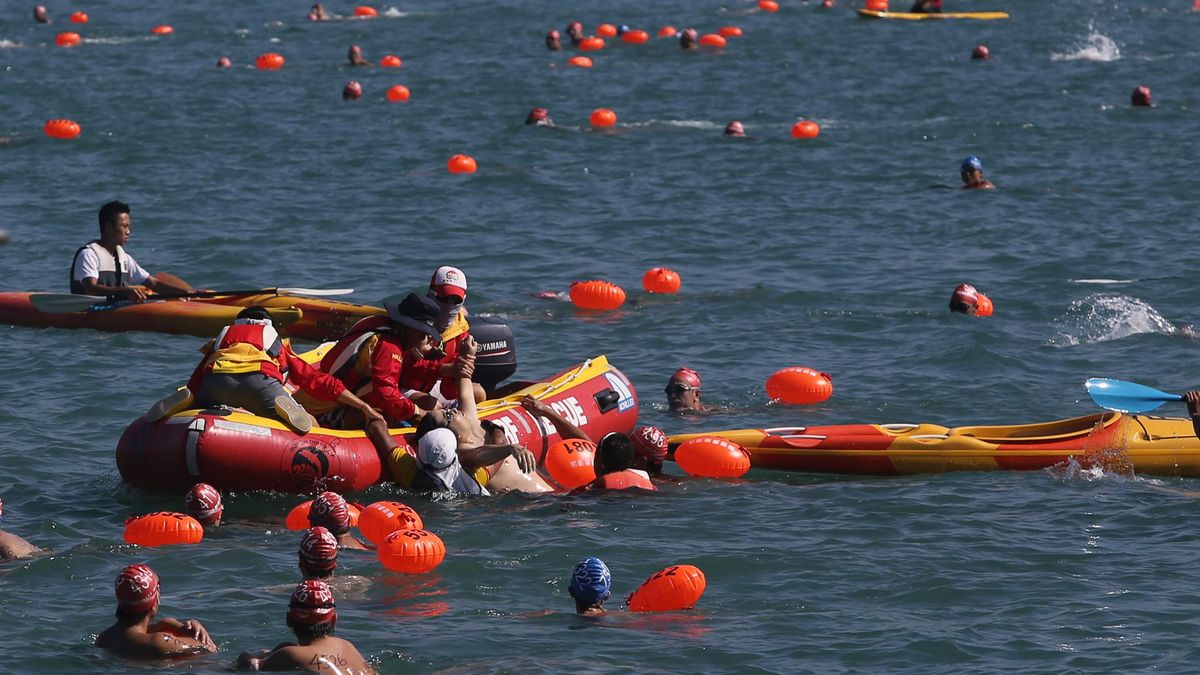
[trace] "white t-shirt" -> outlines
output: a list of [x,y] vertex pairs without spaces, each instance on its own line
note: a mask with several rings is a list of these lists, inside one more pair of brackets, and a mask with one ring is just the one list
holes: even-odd
[[[80,282],[88,278],[99,278],[99,255],[90,247],[85,247],[76,258],[73,274],[73,279]],[[146,281],[151,275],[135,261],[133,257],[124,252],[123,247],[119,249],[123,269],[128,273],[128,281],[130,285],[139,285]]]

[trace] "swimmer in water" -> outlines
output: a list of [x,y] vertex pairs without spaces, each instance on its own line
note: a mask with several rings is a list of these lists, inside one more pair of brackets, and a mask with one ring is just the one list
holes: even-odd
[[698,34],[695,28],[688,28],[680,33],[679,42],[681,49],[688,50],[698,49]]
[[990,52],[987,46],[979,43],[974,49],[971,56],[972,60],[988,60],[990,57]]
[[710,409],[701,402],[701,381],[699,373],[693,369],[684,367],[677,370],[670,378],[665,388],[668,405],[671,411],[678,413],[706,412]]
[[369,548],[350,533],[351,529],[349,507],[345,499],[337,493],[327,491],[318,495],[312,502],[308,517],[310,527],[324,527],[337,538],[339,546],[352,550],[369,550]]
[[216,527],[220,525],[223,513],[223,505],[220,493],[212,486],[206,483],[198,483],[189,490],[185,497],[185,513],[194,518],[205,528]]
[[653,483],[658,484],[670,482],[679,482],[679,478],[663,473],[663,464],[668,453],[669,447],[667,436],[661,429],[653,426],[643,426],[634,430],[631,436],[636,455],[632,468],[639,469],[645,471]]
[[231,60],[225,56],[220,56],[216,64],[216,67],[221,68],[231,68],[232,64]]
[[917,0],[910,9],[910,13],[942,13],[942,0]]
[[528,115],[525,121],[526,125],[542,126],[549,127],[555,127],[553,120],[548,116],[548,110],[544,108],[533,108]]
[[822,0],[821,8],[826,9],[832,9],[835,5],[834,0]]
[[726,125],[724,129],[723,135],[733,137],[745,137],[746,135],[743,124],[737,120],[733,120]]
[[575,21],[568,24],[565,31],[571,40],[573,45],[578,45],[584,38],[582,23]]
[[155,620],[159,606],[159,578],[146,564],[136,564],[124,568],[116,579],[115,590],[117,599],[116,622],[96,638],[96,646],[128,658],[154,660],[216,652],[217,648],[206,630],[197,620],[182,621],[170,618]]
[[1131,95],[1131,105],[1135,107],[1153,107],[1151,89],[1145,85],[1138,85],[1133,91]]
[[33,18],[37,23],[46,24],[52,23],[48,16],[45,6],[37,5],[33,10]]
[[982,163],[976,156],[972,155],[965,158],[962,163],[960,170],[960,175],[963,182],[963,189],[995,189],[994,184],[984,178]]
[[318,580],[306,580],[296,587],[291,597],[286,622],[293,632],[299,644],[283,643],[271,650],[261,650],[239,654],[236,665],[239,670],[264,671],[298,671],[367,674],[375,672],[352,643],[334,636],[337,617],[333,592],[325,582]]
[[555,30],[550,30],[545,37],[546,48],[551,51],[558,51],[562,49],[561,42],[561,35],[559,31]]
[[963,283],[957,286],[953,292],[949,304],[950,311],[954,313],[960,313],[973,316],[977,314],[979,299],[979,295],[977,290],[972,285]]
[[0,562],[16,559],[32,557],[43,551],[20,536],[3,530],[4,513],[2,500],[0,500]]
[[545,403],[530,396],[524,396],[520,402],[521,406],[532,414],[549,420],[562,439],[579,439],[595,443],[597,447],[594,460],[594,467],[597,478],[592,482],[575,490],[579,492],[596,490],[625,489],[635,487],[647,490],[656,490],[646,471],[634,468],[636,454],[631,436],[616,432],[605,434],[597,443],[585,432]]
[[342,92],[342,97],[344,101],[357,100],[361,99],[363,92],[363,88],[360,82],[351,80],[345,85]]
[[612,579],[610,571],[603,561],[595,557],[588,557],[577,564],[573,571],[569,587],[569,593],[574,600],[577,614],[585,616],[598,616],[606,613],[603,603],[611,596]]
[[348,59],[349,65],[353,67],[364,66],[371,66],[370,62],[366,61],[363,55],[362,48],[358,45],[352,45],[348,51]]
[[314,579],[327,581],[332,578],[337,567],[338,540],[326,527],[315,526],[306,531],[299,545],[298,564],[304,580]]
[[313,5],[306,18],[311,21],[323,21],[328,20],[329,17],[322,5],[318,3]]

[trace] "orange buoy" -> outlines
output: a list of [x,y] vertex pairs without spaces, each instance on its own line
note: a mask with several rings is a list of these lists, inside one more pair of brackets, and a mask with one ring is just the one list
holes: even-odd
[[394,85],[387,90],[386,95],[387,100],[391,102],[404,102],[409,100],[411,94],[409,89],[403,85]]
[[388,54],[381,58],[380,63],[381,67],[387,67],[398,68],[402,66],[402,60],[397,56],[393,54]]
[[618,33],[617,27],[611,24],[604,23],[598,26],[596,30],[597,35],[603,37],[615,37]]
[[615,112],[610,109],[604,108],[598,108],[591,113],[590,118],[590,122],[593,127],[602,128],[610,127],[616,124],[618,118]]
[[990,316],[993,314],[994,308],[993,304],[989,297],[982,293],[977,293],[978,297],[975,316],[984,317]]
[[888,0],[866,0],[865,8],[870,11],[881,11],[885,12],[889,10],[889,4]]
[[760,10],[767,12],[774,13],[779,11],[779,4],[773,0],[759,0],[757,5]]
[[621,37],[622,41],[629,44],[646,44],[649,40],[649,35],[645,30],[636,29],[625,32]]
[[627,602],[630,610],[634,612],[671,611],[693,608],[706,589],[706,577],[700,569],[691,565],[673,565],[654,574],[632,593]]
[[453,174],[472,174],[476,172],[477,168],[476,162],[471,156],[464,154],[456,154],[449,159],[447,165],[448,171]]
[[81,132],[81,128],[79,124],[69,119],[56,119],[45,122],[44,127],[44,133],[48,136],[59,139],[73,139],[79,136]]
[[61,47],[73,47],[81,44],[82,39],[79,33],[67,31],[68,32],[62,32],[56,35],[55,40],[56,44]]
[[714,47],[720,48],[721,47],[725,47],[727,43],[726,39],[720,35],[716,34],[705,34],[699,39],[699,43],[703,46]]
[[171,34],[175,31],[172,26],[163,24],[153,27],[150,32],[156,35],[164,35]]
[[661,28],[657,31],[657,37],[675,37],[677,34],[677,29],[672,26],[668,25]]
[[742,476],[750,469],[751,463],[749,454],[741,445],[720,437],[700,437],[683,442],[675,450],[674,461],[689,475],[711,478],[734,478]]
[[125,521],[124,539],[126,543],[149,547],[179,544],[195,544],[202,541],[204,533],[203,527],[195,518],[181,513],[167,512],[156,512],[145,515],[132,517]]
[[366,5],[359,5],[354,8],[354,16],[362,18],[370,18],[375,17],[379,14],[374,7]]
[[579,42],[578,46],[581,51],[593,51],[603,49],[606,43],[601,37],[590,37]]
[[829,375],[806,367],[789,367],[780,370],[771,375],[765,383],[766,392],[771,399],[791,404],[815,404],[826,400],[833,394],[833,385]]
[[383,566],[390,570],[408,574],[423,574],[435,568],[444,560],[446,552],[444,542],[437,535],[422,529],[393,531],[378,545],[378,557]]
[[579,439],[564,439],[556,442],[548,448],[544,457],[543,464],[555,482],[565,489],[570,490],[587,484],[595,480],[594,458],[597,446],[590,441]]
[[666,294],[673,294],[678,292],[681,286],[681,280],[679,274],[671,269],[663,267],[658,267],[647,270],[644,274],[642,280],[643,286],[645,290],[651,293]]
[[74,23],[81,24],[88,23],[89,17],[85,12],[77,11],[72,13],[69,17],[69,22]]
[[820,132],[820,128],[817,123],[807,120],[803,120],[795,122],[791,129],[791,134],[794,139],[807,139],[816,138]]
[[590,58],[583,56],[575,56],[568,59],[568,65],[583,68],[593,68],[593,62]]
[[569,296],[574,305],[582,309],[595,310],[612,310],[621,306],[627,298],[624,290],[615,284],[602,280],[590,280],[571,283],[569,290]]
[[280,54],[271,52],[260,55],[255,62],[256,68],[263,70],[276,70],[282,68],[285,62],[285,58]]
[[[309,515],[312,505],[312,499],[296,506],[291,510],[286,518],[286,525],[289,530],[306,530],[310,528]],[[356,526],[360,516],[361,508],[355,504],[347,503],[349,514],[351,527]]]
[[394,501],[377,501],[364,508],[359,517],[358,526],[364,537],[377,545],[391,533],[400,530],[424,529],[423,521],[414,509],[402,503]]
[[734,26],[725,26],[720,28],[718,32],[721,36],[728,37],[739,37],[743,35],[743,31],[740,27]]

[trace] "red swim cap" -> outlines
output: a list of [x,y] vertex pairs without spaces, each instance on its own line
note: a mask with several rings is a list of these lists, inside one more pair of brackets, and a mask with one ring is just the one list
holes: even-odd
[[316,625],[336,620],[336,607],[331,589],[325,582],[318,580],[306,580],[297,586],[291,597],[287,619],[291,624]]
[[701,379],[698,372],[688,367],[684,367],[679,369],[672,375],[671,379],[687,384],[697,389],[701,389]]
[[357,81],[349,81],[345,86],[342,93],[343,100],[357,99],[362,97],[363,91],[361,83]]
[[318,526],[308,529],[300,542],[299,553],[299,558],[309,568],[321,572],[334,570],[337,566],[337,559],[338,545],[336,537],[326,528]]
[[350,531],[350,517],[348,505],[344,498],[336,493],[327,491],[320,494],[313,500],[309,515],[310,527],[324,527],[337,536]]
[[153,608],[159,599],[159,579],[150,567],[144,564],[135,564],[124,568],[115,580],[115,591],[119,610],[129,613],[146,612]]
[[185,497],[185,512],[196,519],[203,525],[209,525],[218,520],[223,512],[223,506],[220,493],[212,486],[206,483],[198,483],[191,488]]
[[631,436],[634,447],[638,455],[655,464],[660,464],[665,460],[668,449],[668,442],[665,433],[659,428],[652,426],[644,426],[635,430]]
[[978,303],[978,291],[972,285],[966,284],[960,284],[954,290],[951,301],[955,301],[974,306]]
[[985,60],[989,59],[990,53],[987,46],[980,44],[975,47],[972,53],[972,59],[981,60]]

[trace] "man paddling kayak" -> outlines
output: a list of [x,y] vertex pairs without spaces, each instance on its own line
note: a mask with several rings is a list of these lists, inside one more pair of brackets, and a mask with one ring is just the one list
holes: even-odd
[[70,278],[70,293],[103,296],[111,295],[140,302],[146,299],[147,295],[143,287],[156,291],[173,291],[186,292],[190,289],[153,276],[138,264],[123,248],[130,238],[132,222],[129,205],[119,201],[112,201],[102,205],[98,215],[101,238],[93,241],[77,250],[72,263]]

